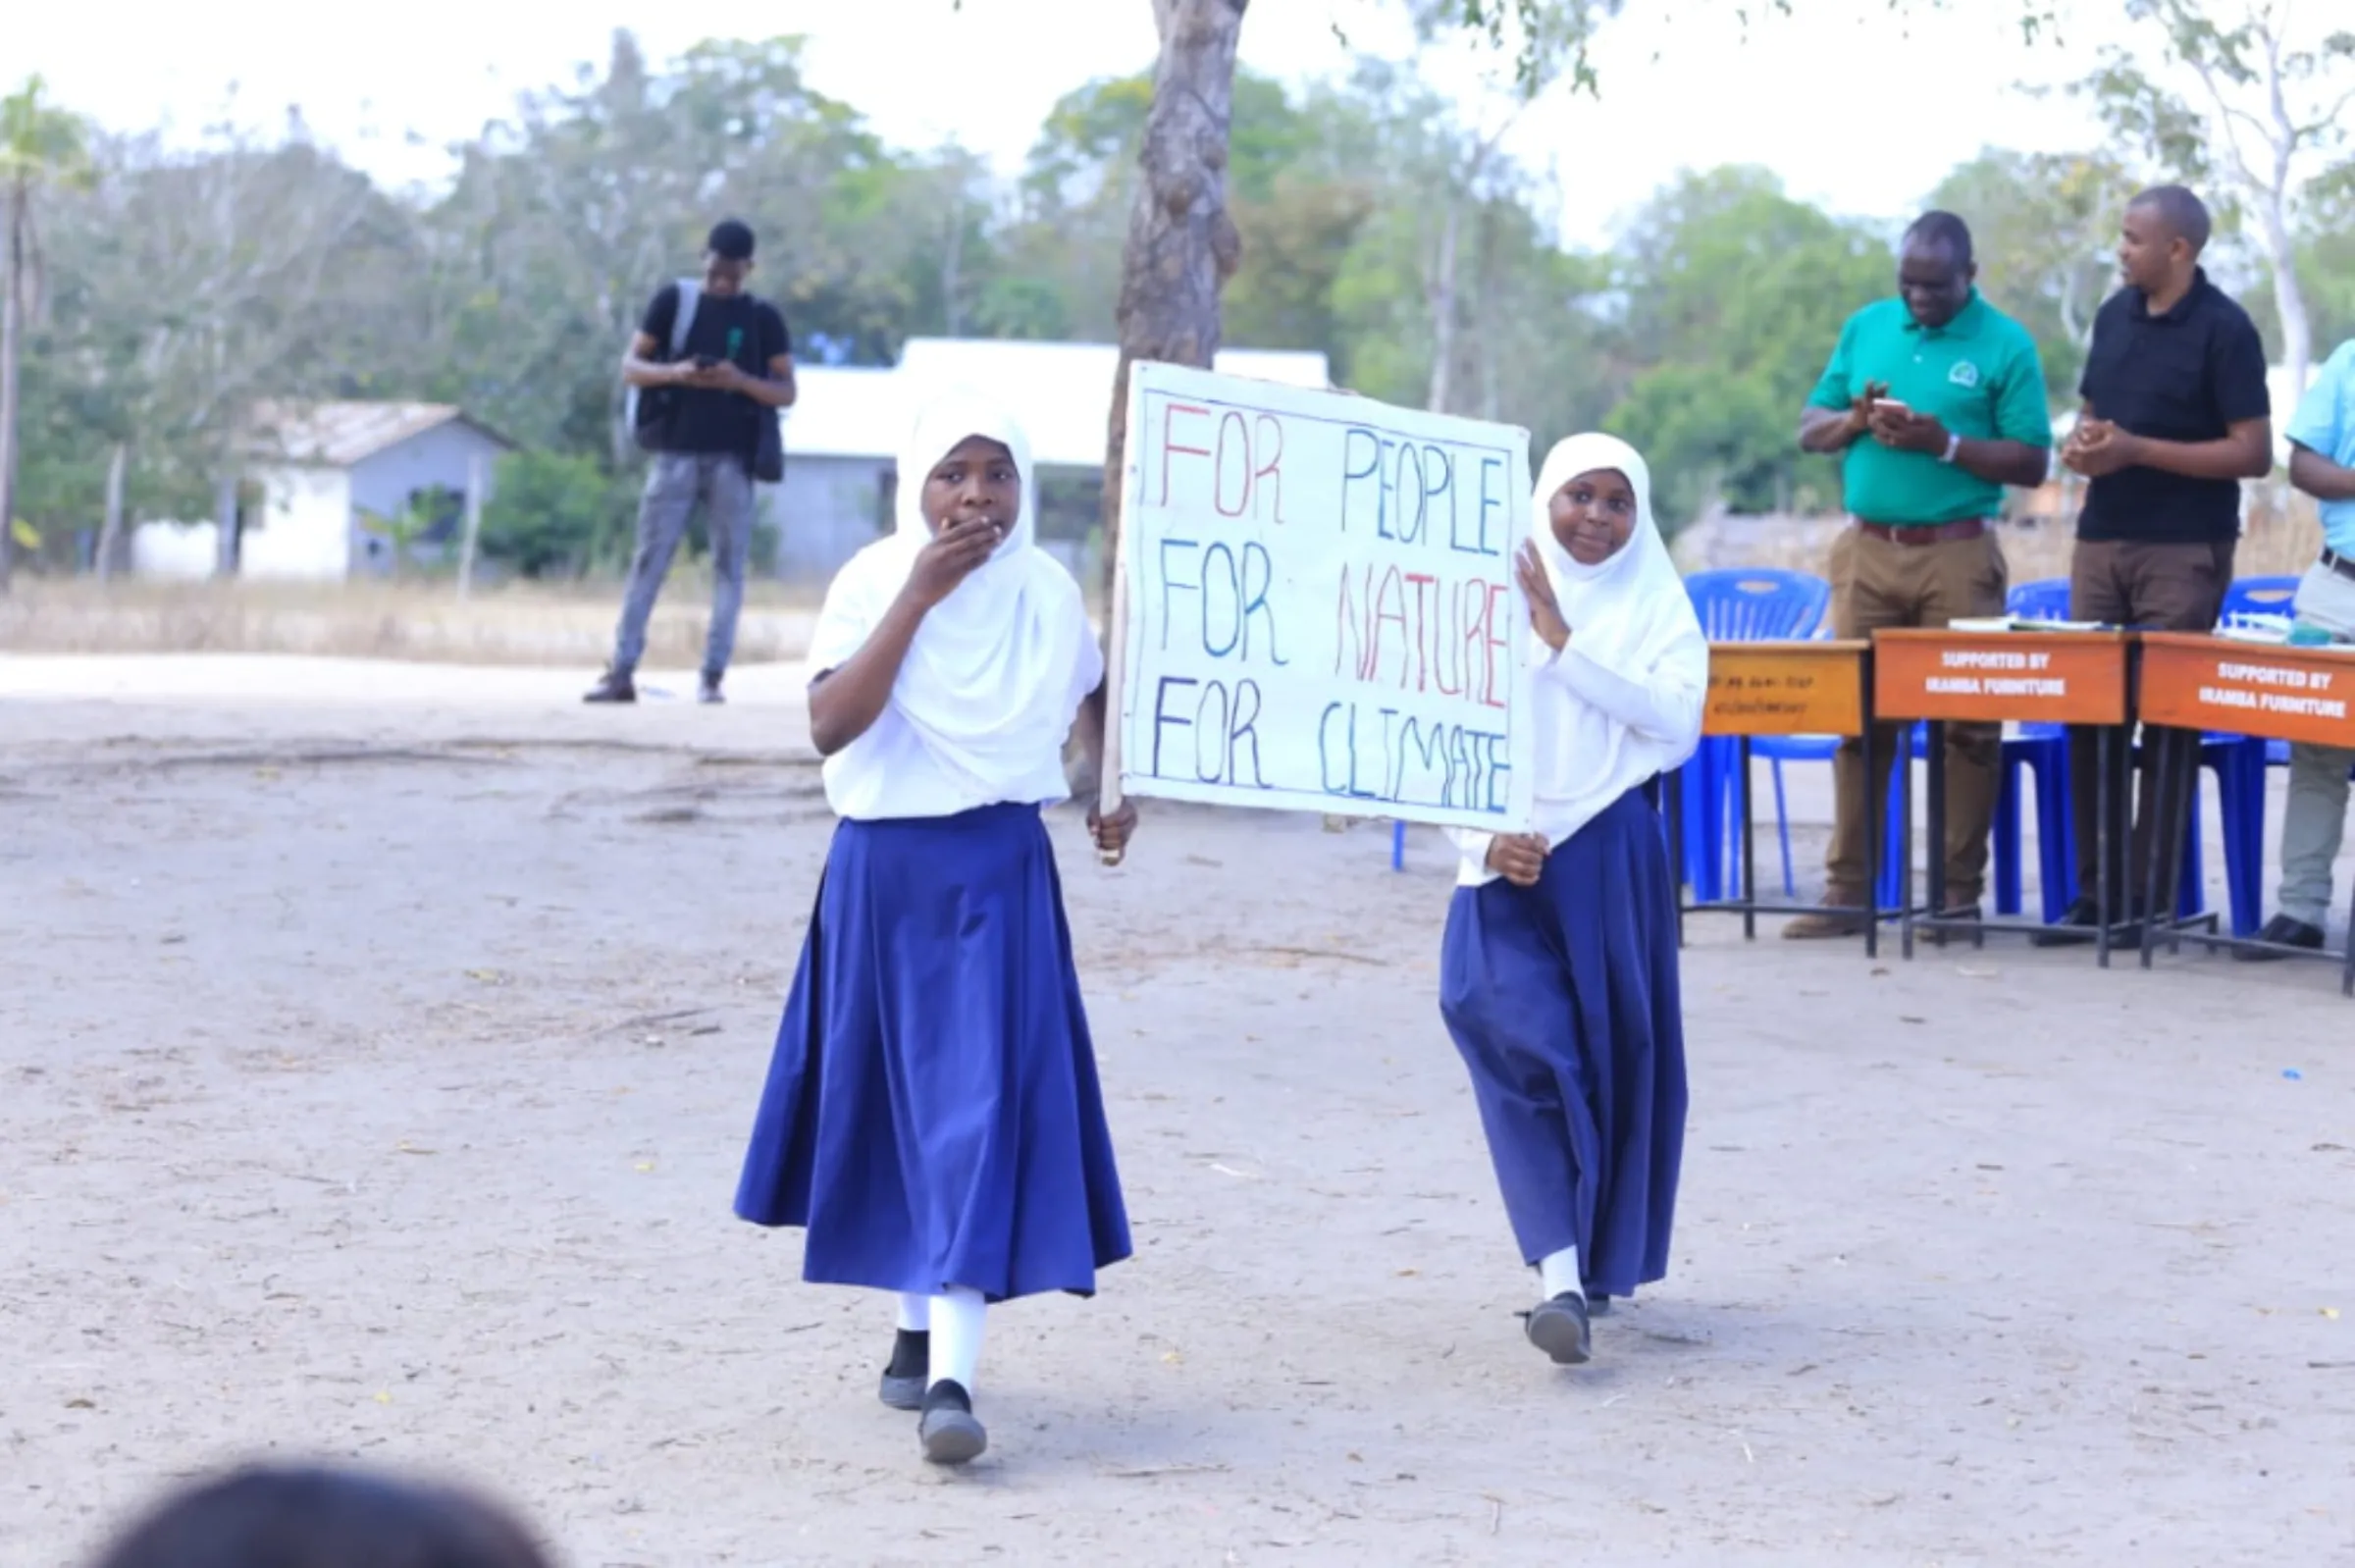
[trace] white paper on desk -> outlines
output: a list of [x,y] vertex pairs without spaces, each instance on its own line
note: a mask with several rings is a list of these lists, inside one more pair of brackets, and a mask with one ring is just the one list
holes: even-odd
[[2232,617],[2216,628],[2215,635],[2223,639],[2256,644],[2283,645],[2287,643],[2294,623],[2292,617],[2256,612],[2246,612]]
[[2101,622],[2034,618],[2010,615],[1958,618],[1949,623],[1948,630],[1969,633],[2002,633],[2019,631],[2058,632],[2092,632],[2109,629]]

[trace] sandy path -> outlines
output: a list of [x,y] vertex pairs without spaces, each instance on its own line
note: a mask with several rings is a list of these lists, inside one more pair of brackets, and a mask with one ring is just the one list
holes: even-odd
[[1099,873],[1068,815],[1058,826],[1140,1250],[1095,1300],[1025,1303],[994,1318],[985,1397],[997,1447],[969,1477],[928,1474],[870,1385],[889,1313],[873,1299],[797,1284],[795,1241],[733,1223],[727,1197],[827,830],[786,672],[740,677],[734,707],[584,712],[547,676],[422,677],[367,668],[182,671],[170,696],[131,662],[0,660],[0,1561],[60,1563],[165,1477],[270,1448],[460,1470],[519,1499],[582,1567],[845,1562],[1605,1562],[1897,1564],[2355,1562],[2354,1014],[2320,967],[2258,972],[2192,959],[2151,975],[2014,949],[1870,967],[1855,951],[1743,945],[1728,922],[1696,923],[1686,977],[1697,1095],[1674,1276],[1600,1330],[1597,1367],[1557,1376],[1515,1336],[1525,1297],[1467,1095],[1431,995],[1448,871],[1435,837],[1393,877],[1376,830],[1330,835],[1303,818],[1154,810],[1129,869]]

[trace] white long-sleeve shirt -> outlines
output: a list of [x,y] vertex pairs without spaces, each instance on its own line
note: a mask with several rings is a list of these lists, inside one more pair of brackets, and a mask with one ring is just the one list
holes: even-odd
[[[1544,835],[1550,847],[1557,847],[1625,790],[1645,781],[1631,778],[1600,800],[1549,790],[1545,765],[1554,732],[1569,719],[1569,706],[1578,704],[1650,741],[1688,756],[1699,741],[1707,683],[1705,643],[1697,645],[1698,660],[1682,643],[1650,669],[1631,672],[1612,668],[1579,648],[1574,639],[1537,667],[1533,684],[1533,720],[1538,728],[1539,776],[1536,789],[1534,830]],[[1459,886],[1481,886],[1498,877],[1487,862],[1495,834],[1460,828],[1450,832],[1460,852]]]

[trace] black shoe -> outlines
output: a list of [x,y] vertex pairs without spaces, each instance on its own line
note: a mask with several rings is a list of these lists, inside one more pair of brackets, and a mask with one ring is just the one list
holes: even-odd
[[698,702],[704,705],[714,706],[724,704],[725,700],[721,690],[722,674],[706,670],[702,674],[699,689]]
[[1555,1296],[1527,1315],[1525,1332],[1531,1343],[1547,1353],[1556,1365],[1568,1366],[1586,1364],[1591,1358],[1590,1306],[1582,1294],[1572,1291]]
[[884,1405],[897,1410],[916,1412],[922,1408],[928,1381],[928,1354],[929,1336],[927,1332],[902,1330],[897,1333],[892,1356],[880,1379],[879,1397]]
[[[2276,915],[2258,933],[2256,940],[2281,948],[2312,952],[2324,951],[2327,935],[2322,929],[2285,915]],[[2247,963],[2280,962],[2290,956],[2284,952],[2271,952],[2258,949],[2236,949],[2232,954],[2236,962]]]
[[2094,941],[2099,915],[2093,900],[2081,898],[2072,903],[2060,921],[2032,934],[2031,945],[2045,948],[2079,945]]
[[939,1465],[962,1465],[979,1456],[988,1446],[985,1429],[972,1413],[970,1397],[965,1388],[954,1381],[944,1380],[933,1385],[923,1398],[919,1423],[919,1439],[925,1460]]
[[596,705],[621,705],[634,704],[637,700],[632,674],[627,671],[608,669],[583,698],[584,703]]
[[1610,1315],[1612,1310],[1612,1296],[1589,1289],[1585,1294],[1590,1318],[1597,1318]]
[[[1943,921],[1961,921],[1978,924],[1984,920],[1983,906],[1975,901],[1969,904],[1951,907],[1937,918]],[[1924,933],[1924,940],[1931,946],[1942,947],[1954,942],[1964,942],[1970,940],[1973,933],[1966,929],[1959,930],[1935,927]]]

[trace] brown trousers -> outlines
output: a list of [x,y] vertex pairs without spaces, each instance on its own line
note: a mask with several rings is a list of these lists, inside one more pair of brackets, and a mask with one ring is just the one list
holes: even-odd
[[[2080,540],[2074,548],[2071,570],[2071,617],[2148,630],[2206,632],[2215,627],[2233,575],[2235,541],[2197,545]],[[2112,835],[2111,907],[2114,912],[2139,908],[2143,901],[2158,796],[2157,748],[2145,739],[2140,769],[2140,790],[2130,841],[2120,822]],[[2070,736],[2071,796],[2080,898],[2091,900],[2099,878],[2096,729],[2072,729]],[[2195,783],[2199,761],[2197,747],[2181,746],[2168,787],[2178,798]],[[2118,883],[2121,873],[2130,879],[2122,890]]]
[[[1832,559],[1834,633],[1842,639],[1867,639],[1878,628],[1942,627],[1954,619],[2000,615],[2006,610],[2009,569],[1993,531],[1977,539],[1913,546],[1877,539],[1851,527],[1835,543]],[[1950,909],[1975,903],[1984,889],[1989,835],[1999,779],[2001,726],[1956,723],[1946,726],[1946,892]],[[1827,903],[1858,907],[1866,902],[1866,802],[1886,798],[1891,769],[1910,726],[1878,725],[1874,737],[1874,778],[1865,781],[1860,740],[1843,739],[1835,759],[1836,818],[1827,862]]]

